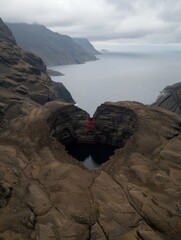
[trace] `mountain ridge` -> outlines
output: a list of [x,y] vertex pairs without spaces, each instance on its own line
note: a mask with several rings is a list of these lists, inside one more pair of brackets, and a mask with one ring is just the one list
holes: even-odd
[[15,37],[17,44],[24,49],[29,51],[33,53],[42,58],[46,65],[50,66],[57,65],[61,65],[76,64],[85,63],[86,61],[90,61],[97,60],[95,56],[90,54],[84,50],[81,46],[75,43],[71,37],[54,32],[42,25],[37,24],[15,23],[7,23],[7,25],[10,29]]

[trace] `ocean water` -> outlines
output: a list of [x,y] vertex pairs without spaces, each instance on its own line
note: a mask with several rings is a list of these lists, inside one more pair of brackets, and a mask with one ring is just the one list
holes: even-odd
[[150,52],[142,51],[136,52],[124,52],[106,53],[97,56],[100,60],[85,63],[85,64],[58,66],[50,67],[53,69],[62,72],[65,76],[56,77],[52,77],[53,81],[62,82],[70,92],[80,108],[84,109],[92,116],[98,106],[106,101],[124,101],[128,100],[133,101],[137,101],[146,104],[151,104],[156,100],[161,90],[165,87],[181,81],[181,52],[173,51],[160,51]]

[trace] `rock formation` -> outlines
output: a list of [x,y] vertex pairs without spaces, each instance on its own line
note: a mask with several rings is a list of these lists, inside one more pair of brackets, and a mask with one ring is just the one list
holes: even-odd
[[102,104],[97,110],[94,115],[95,124],[95,128],[89,128],[86,130],[87,123],[86,119],[90,119],[90,116],[84,111],[73,105],[67,106],[56,111],[51,114],[48,120],[49,125],[51,130],[52,130],[51,135],[60,141],[61,143],[66,144],[73,142],[94,143],[98,143],[109,144],[115,146],[121,147],[125,145],[126,140],[130,138],[134,131],[136,127],[137,117],[135,113],[130,108],[118,106],[106,105]]
[[[145,240],[180,240],[181,232],[181,143],[181,116],[155,106],[150,107],[134,102],[119,102],[115,103],[107,102],[101,105],[94,114],[97,134],[81,130],[87,125],[86,119],[90,117],[86,112],[69,103],[54,101],[55,97],[51,81],[47,76],[43,65],[38,60],[39,66],[32,70],[35,60],[33,55],[26,54],[16,46],[9,43],[5,47],[5,43],[0,42],[3,54],[1,60],[1,73],[7,81],[0,88],[0,224],[0,239],[7,240],[60,240]],[[120,146],[112,157],[98,169],[90,171],[65,151],[64,140],[72,141],[72,137],[76,141],[101,141]],[[25,86],[18,92],[14,85],[16,79]],[[22,89],[27,93],[25,94],[20,93]],[[10,49],[13,54],[7,54]]]
[[176,84],[169,86],[166,87],[161,93],[157,100],[153,105],[159,106],[163,108],[167,109],[178,114],[181,114],[181,83],[176,83]]
[[47,66],[57,65],[76,64],[83,63],[87,61],[92,61],[98,59],[94,55],[86,51],[79,45],[75,43],[71,37],[54,32],[46,28],[45,26],[36,24],[14,23],[8,23],[7,25],[13,33],[17,42],[18,46],[33,53],[42,58]]

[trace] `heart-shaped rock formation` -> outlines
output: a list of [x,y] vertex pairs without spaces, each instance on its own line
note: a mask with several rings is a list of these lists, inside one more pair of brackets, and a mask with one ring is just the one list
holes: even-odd
[[64,107],[53,112],[50,116],[48,120],[49,125],[51,130],[51,135],[63,144],[66,145],[66,148],[69,154],[81,161],[85,161],[84,165],[90,168],[96,168],[109,159],[109,157],[113,154],[116,147],[123,147],[128,139],[132,136],[137,124],[137,117],[134,111],[130,109],[125,106],[112,106],[107,104],[106,107],[103,103],[97,110],[91,120],[88,113],[79,108],[72,105]]
[[82,143],[98,143],[109,144],[114,146],[121,147],[125,145],[126,140],[131,137],[137,125],[137,117],[134,111],[125,106],[119,106],[108,104],[103,104],[98,108],[93,117],[94,121],[94,126],[89,125],[90,118],[88,113],[79,108],[72,105],[67,106],[57,110],[51,114],[48,120],[49,125],[51,129],[51,135],[64,144],[68,144],[73,142]]

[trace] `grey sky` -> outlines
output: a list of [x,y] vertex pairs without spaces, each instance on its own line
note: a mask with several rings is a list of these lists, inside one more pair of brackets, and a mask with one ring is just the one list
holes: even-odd
[[98,46],[108,46],[112,44],[117,45],[126,43],[127,44],[181,44],[181,0],[26,0],[0,0],[0,15],[5,22],[15,22],[38,23],[45,25],[52,30],[64,34],[75,36],[86,37],[92,41]]

